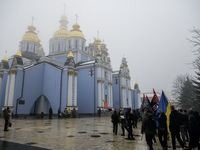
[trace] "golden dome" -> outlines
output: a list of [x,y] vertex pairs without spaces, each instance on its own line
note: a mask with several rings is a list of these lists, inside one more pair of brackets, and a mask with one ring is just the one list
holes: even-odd
[[138,84],[137,80],[136,82],[135,80],[135,84]]
[[80,26],[77,22],[73,25],[73,29],[70,31],[69,36],[70,37],[80,37],[85,39],[85,38],[81,30],[80,31]]
[[98,37],[96,40],[95,38],[95,42],[99,45],[100,45],[101,41]]
[[61,23],[60,29],[56,31],[53,35],[53,37],[68,37],[69,32],[66,25],[67,25],[68,21],[67,20],[67,15],[66,17],[65,13],[61,16],[60,25]]
[[67,20],[67,17],[65,13],[61,16],[61,20]]
[[61,26],[59,30],[58,30],[54,33],[53,37],[68,37],[68,35],[69,31],[68,31],[66,26]]
[[30,30],[26,32],[22,38],[22,41],[30,41],[39,42],[38,36],[37,35],[34,31],[36,30],[36,27],[32,25],[30,25],[29,27],[28,25],[28,30]]
[[42,45],[40,45],[38,50],[40,51],[38,52],[44,52]]

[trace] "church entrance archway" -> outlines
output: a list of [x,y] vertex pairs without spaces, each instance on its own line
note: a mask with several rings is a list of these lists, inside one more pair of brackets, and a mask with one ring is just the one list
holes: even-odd
[[42,95],[39,97],[38,98],[33,105],[31,109],[31,110],[30,114],[33,115],[37,115],[42,113],[43,111],[44,114],[48,114],[48,111],[50,107],[51,106],[49,101],[45,95]]

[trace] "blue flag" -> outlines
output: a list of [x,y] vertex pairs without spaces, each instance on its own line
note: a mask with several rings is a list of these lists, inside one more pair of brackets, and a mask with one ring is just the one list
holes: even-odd
[[166,98],[164,93],[162,90],[162,96],[161,94],[160,102],[159,102],[156,114],[158,113],[159,109],[161,109],[165,114],[167,110],[168,102],[167,98]]
[[158,107],[156,114],[158,113],[159,109],[161,109],[165,114],[167,118],[167,123],[168,133],[170,133],[169,126],[169,119],[171,112],[171,108],[170,110],[171,103],[169,103],[163,91],[162,92],[162,93]]

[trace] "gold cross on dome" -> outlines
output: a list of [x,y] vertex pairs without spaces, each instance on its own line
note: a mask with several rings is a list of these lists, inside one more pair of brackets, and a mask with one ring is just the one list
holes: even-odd
[[78,16],[76,13],[75,17],[76,15],[76,21],[77,23]]
[[62,4],[64,5],[64,13],[67,6],[66,5],[66,4]]
[[31,17],[32,21],[32,25],[33,25],[33,21],[36,19],[33,17]]

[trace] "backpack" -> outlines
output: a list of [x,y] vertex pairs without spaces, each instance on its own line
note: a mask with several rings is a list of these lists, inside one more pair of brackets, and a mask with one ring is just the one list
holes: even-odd
[[148,116],[147,125],[150,130],[152,130],[156,129],[156,122],[154,118],[152,117],[154,116]]

